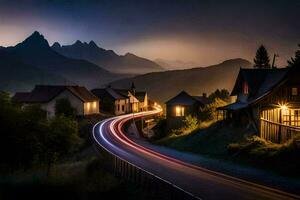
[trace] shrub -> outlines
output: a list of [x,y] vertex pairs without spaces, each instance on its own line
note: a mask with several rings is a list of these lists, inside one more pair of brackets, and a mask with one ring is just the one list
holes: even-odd
[[56,101],[55,108],[55,114],[58,115],[63,115],[67,117],[74,118],[76,115],[76,109],[73,107],[72,106],[69,100],[65,98],[61,99],[59,99]]
[[193,130],[197,128],[198,124],[198,119],[196,117],[189,115],[188,116],[187,115],[183,121],[185,130],[186,129],[188,129]]

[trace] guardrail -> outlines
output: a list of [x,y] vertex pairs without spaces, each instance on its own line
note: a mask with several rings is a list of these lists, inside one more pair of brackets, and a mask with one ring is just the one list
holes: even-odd
[[153,197],[165,200],[200,200],[200,198],[194,195],[163,179],[139,167],[134,164],[127,161],[121,158],[110,151],[103,146],[95,139],[94,142],[95,142],[94,146],[97,152],[101,154],[106,162],[104,163],[105,167],[117,176],[122,178],[134,184],[139,187],[141,187],[150,194],[154,196]]

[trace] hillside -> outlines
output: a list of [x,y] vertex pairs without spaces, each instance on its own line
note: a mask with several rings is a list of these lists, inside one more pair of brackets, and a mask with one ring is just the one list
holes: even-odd
[[188,62],[180,60],[169,60],[158,58],[154,60],[154,61],[165,69],[169,70],[180,69],[185,69],[197,67],[200,65],[194,62]]
[[[84,60],[74,59],[68,58],[62,55],[51,49],[49,45],[47,40],[39,32],[35,32],[22,42],[13,47],[1,48],[1,50],[13,56],[11,57],[6,57],[7,60],[11,58],[10,63],[14,61],[14,57],[18,58],[18,69],[12,66],[16,66],[14,65],[9,66],[7,61],[0,59],[0,61],[2,68],[11,68],[18,73],[16,77],[13,76],[9,81],[12,83],[19,77],[22,70],[18,71],[16,70],[21,69],[26,69],[30,66],[34,66],[34,68],[57,77],[62,77],[63,81],[65,79],[77,84],[83,85],[90,88],[96,87],[117,79],[121,77],[120,75],[109,72],[94,64]],[[47,83],[50,82],[58,82],[53,80],[53,76],[44,76],[43,81]],[[28,85],[30,82],[35,83],[37,82],[33,81],[40,78],[36,73],[36,77],[32,79],[28,79]],[[11,88],[16,86],[12,85],[7,87]],[[6,74],[1,74],[1,76],[6,76]],[[19,88],[12,88],[17,90]],[[34,69],[31,67],[32,71]]]
[[164,69],[156,63],[152,61],[135,55],[130,53],[123,55],[119,55],[115,53],[115,52],[111,50],[107,50],[97,46],[97,45],[93,40],[88,43],[77,40],[74,44],[61,46],[58,42],[55,42],[52,47],[52,49],[61,54],[65,56],[70,58],[81,59],[87,60],[100,66],[109,71],[117,73],[123,73],[142,74],[152,72],[162,71]]
[[57,75],[48,72],[31,65],[23,63],[19,58],[10,53],[4,51],[0,49],[0,90],[8,91],[13,92],[28,90],[32,89],[33,85],[38,84],[56,84],[71,83],[71,82]]
[[242,59],[238,58],[236,59],[228,60],[216,65],[201,68],[197,68],[182,70],[177,70],[161,72],[149,73],[144,75],[140,75],[132,78],[128,78],[116,81],[110,84],[114,87],[129,87],[133,81],[138,90],[145,90],[149,93],[150,97],[162,103],[163,103],[181,91],[185,90],[193,95],[200,95],[205,92],[205,93],[209,93],[213,91],[218,88],[224,88],[230,90],[232,89],[234,83],[240,67],[249,67],[252,65],[249,61]]

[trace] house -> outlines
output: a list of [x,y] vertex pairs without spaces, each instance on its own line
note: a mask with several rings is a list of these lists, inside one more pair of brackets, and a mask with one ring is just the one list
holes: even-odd
[[97,96],[100,100],[102,105],[101,108],[102,111],[112,113],[110,114],[119,115],[134,112],[144,111],[148,110],[148,96],[146,92],[136,91],[135,90],[134,83],[130,89],[119,89],[111,88],[109,85],[107,88],[95,89],[92,90],[92,93]]
[[192,116],[199,117],[200,111],[200,109],[210,102],[205,93],[201,96],[192,96],[187,93],[187,92],[183,91],[171,99],[166,102],[166,112],[167,126],[169,129],[172,128],[177,128],[181,127],[186,116],[190,115]]
[[47,111],[47,117],[51,117],[55,116],[55,105],[57,100],[62,99],[68,99],[73,107],[77,110],[77,115],[81,116],[99,113],[99,99],[84,87],[80,86],[62,85],[36,85],[34,89],[30,92],[18,92],[13,96],[12,100],[16,102],[21,103],[25,105],[32,104],[40,104],[43,109]]
[[92,90],[92,93],[100,99],[101,99],[101,111],[111,113],[115,115],[119,115],[127,113],[131,112],[130,111],[129,97],[125,94],[123,94],[109,87],[108,88],[98,89],[96,89]]
[[257,132],[259,136],[267,140],[277,143],[283,143],[292,138],[296,134],[300,132],[300,81],[299,74],[300,70],[297,66],[292,68],[270,69],[240,69],[239,73],[231,94],[233,96],[237,96],[237,100],[233,103],[217,109],[225,111],[227,120],[232,121],[245,126],[252,126]]

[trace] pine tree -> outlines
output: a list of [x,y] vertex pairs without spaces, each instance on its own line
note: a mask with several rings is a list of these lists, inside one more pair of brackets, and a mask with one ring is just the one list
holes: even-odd
[[299,66],[300,66],[300,42],[298,45],[299,49],[295,52],[295,57],[293,58],[292,56],[291,60],[286,61],[288,62],[288,67]]
[[268,53],[266,49],[262,44],[258,49],[256,53],[256,55],[254,59],[254,68],[271,68],[270,63],[270,61]]

